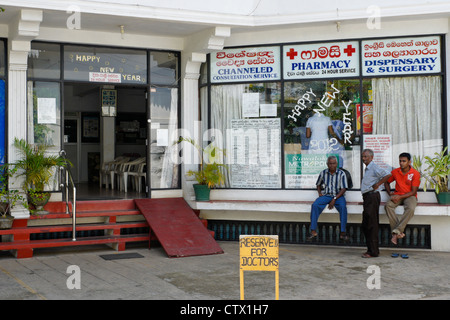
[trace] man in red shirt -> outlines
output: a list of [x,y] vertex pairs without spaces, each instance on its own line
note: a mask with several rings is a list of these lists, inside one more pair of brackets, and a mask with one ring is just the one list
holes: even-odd
[[[406,235],[403,233],[406,226],[409,221],[413,216],[417,203],[417,192],[420,185],[420,174],[418,171],[411,167],[411,155],[408,153],[401,153],[399,156],[399,161],[400,167],[395,169],[391,172],[392,175],[385,184],[385,189],[391,197],[389,201],[386,204],[385,209],[390,223],[392,235],[391,242],[397,245],[397,240],[402,238]],[[404,204],[404,212],[400,219],[396,215],[395,210],[397,206]],[[391,192],[390,185],[394,181],[396,182],[395,191]]]

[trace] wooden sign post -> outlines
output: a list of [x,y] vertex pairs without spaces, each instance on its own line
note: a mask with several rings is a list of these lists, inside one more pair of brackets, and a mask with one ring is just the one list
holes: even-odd
[[240,296],[241,300],[244,300],[244,271],[275,271],[275,290],[276,300],[279,300],[279,245],[278,236],[274,235],[240,235]]

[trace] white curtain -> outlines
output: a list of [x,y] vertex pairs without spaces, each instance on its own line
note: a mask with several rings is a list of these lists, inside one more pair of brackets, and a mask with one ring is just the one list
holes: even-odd
[[403,152],[408,152],[413,156],[431,155],[442,150],[443,143],[442,132],[441,78],[437,76],[424,77],[381,78],[372,80],[373,100],[373,134],[391,134],[393,143],[392,160],[394,167],[398,167],[398,155]]
[[[214,142],[217,147],[224,150],[228,144],[226,132],[226,128],[231,128],[231,119],[242,119],[242,96],[247,85],[242,84],[240,85],[211,86],[211,128],[217,129],[216,138]],[[225,187],[230,187],[230,173],[226,170],[224,170],[225,178]],[[231,159],[223,159],[223,163],[231,163]],[[231,152],[226,152],[225,157],[230,157]],[[217,137],[221,132],[222,139]]]
[[[165,147],[164,154],[162,159],[161,177],[159,183],[154,187],[159,188],[176,188],[178,183],[178,165],[173,163],[172,160],[173,155],[171,153],[176,151],[176,145],[174,148],[173,145],[174,141],[168,140],[169,145]],[[152,104],[152,110],[156,110],[156,108],[159,108],[161,114],[163,114],[169,118],[164,119],[167,123],[168,135],[169,139],[174,136],[173,132],[177,131],[178,125],[177,109],[178,93],[178,89],[170,89],[170,103],[169,110],[166,110],[167,106],[160,105],[156,105]]]

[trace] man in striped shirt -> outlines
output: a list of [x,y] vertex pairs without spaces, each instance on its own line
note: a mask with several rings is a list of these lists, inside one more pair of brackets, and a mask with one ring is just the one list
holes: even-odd
[[346,234],[347,214],[346,200],[344,194],[348,188],[348,184],[346,175],[343,170],[338,169],[338,161],[336,156],[328,156],[327,163],[328,169],[323,170],[318,177],[316,184],[319,197],[314,202],[311,207],[311,232],[307,240],[311,241],[317,237],[317,222],[320,215],[326,206],[330,209],[336,208],[340,215],[340,220],[341,226],[340,231],[340,239],[345,241],[349,240]]

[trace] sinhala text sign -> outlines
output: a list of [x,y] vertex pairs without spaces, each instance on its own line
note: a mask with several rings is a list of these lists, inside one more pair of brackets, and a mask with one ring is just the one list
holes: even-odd
[[234,49],[228,49],[220,51],[211,55],[211,82],[215,83],[220,82],[234,82],[245,81],[247,82],[269,80],[281,80],[280,67],[280,48],[276,46],[274,47],[261,47]]
[[429,73],[437,73],[441,72],[441,49],[440,36],[429,36],[427,37],[416,37],[406,38],[370,40],[362,41],[362,47],[363,55],[362,59],[363,67],[363,76],[396,75],[401,75]]
[[298,79],[321,78],[348,77],[359,76],[359,46],[357,41],[349,41],[347,42],[323,43],[291,45],[285,45],[283,48],[283,55],[284,79]]
[[241,300],[244,300],[244,284],[243,271],[275,271],[275,288],[276,298],[278,301],[279,295],[279,241],[277,235],[240,235],[240,278]]

